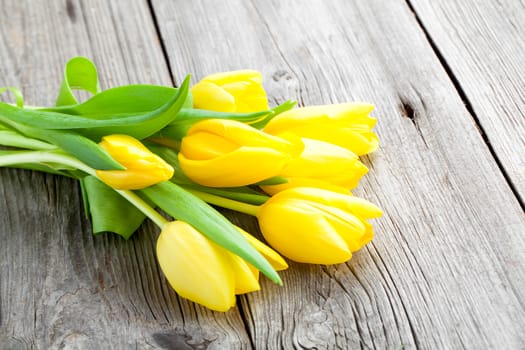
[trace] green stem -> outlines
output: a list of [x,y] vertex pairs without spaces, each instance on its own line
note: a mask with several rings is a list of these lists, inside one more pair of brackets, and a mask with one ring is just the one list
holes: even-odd
[[140,197],[132,191],[128,190],[119,190],[113,189],[118,193],[136,207],[146,215],[150,219],[161,229],[165,226],[164,225],[168,223],[168,220],[163,217],[160,213],[150,206]]
[[208,203],[247,214],[249,215],[256,216],[259,210],[259,206],[245,203],[229,199],[208,193],[203,192],[185,187],[185,190],[189,192]]
[[[77,159],[69,155],[51,152],[41,151],[30,151],[24,152],[22,151],[15,154],[0,156],[0,166],[5,166],[17,164],[32,163],[56,163],[72,167],[80,170],[88,174],[98,178],[95,170]],[[136,194],[129,190],[121,190],[113,189],[118,193],[136,207],[162,229],[163,227],[168,221]]]
[[8,146],[27,149],[36,150],[47,150],[56,149],[56,146],[36,139],[26,137],[16,132],[6,129],[2,129],[0,126],[0,144],[4,146]]

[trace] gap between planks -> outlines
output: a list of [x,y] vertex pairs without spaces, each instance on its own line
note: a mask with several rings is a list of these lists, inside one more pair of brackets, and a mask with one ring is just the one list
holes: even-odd
[[473,120],[478,131],[506,182],[523,211],[525,211],[525,204],[524,200],[520,195],[517,189],[502,163],[490,141],[476,113],[475,112],[469,99],[455,74],[436,44],[434,40],[422,21],[412,4],[412,0],[406,0],[407,5],[413,14],[415,19],[432,49],[452,83],[466,108]]
[[147,5],[149,10],[157,37],[159,41],[162,52],[162,55],[169,74],[169,78],[172,86],[176,87],[176,81],[172,71],[171,66],[169,62],[169,58],[166,47],[165,42],[159,27],[157,16],[155,12],[154,7],[151,0],[146,0]]

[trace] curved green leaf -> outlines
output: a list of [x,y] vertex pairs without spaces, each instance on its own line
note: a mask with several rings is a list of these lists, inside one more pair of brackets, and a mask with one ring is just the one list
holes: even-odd
[[56,148],[54,145],[32,138],[27,137],[13,130],[8,129],[4,128],[0,125],[0,145],[20,148],[38,150],[48,150]]
[[41,111],[55,112],[81,116],[93,119],[101,120],[114,118],[115,115],[134,115],[151,111],[160,107],[169,101],[176,93],[178,89],[176,88],[155,85],[139,84],[116,87],[108,89],[92,97],[86,101],[80,104],[38,109]]
[[278,115],[284,112],[292,109],[297,103],[296,101],[288,100],[272,109],[273,113],[269,115],[265,118],[252,124],[253,127],[259,129],[263,129],[269,122],[271,120]]
[[77,115],[73,115],[43,110],[32,110],[19,108],[5,103],[0,103],[0,122],[4,122],[8,124],[14,122],[35,128],[46,130],[79,129],[78,132],[95,139],[105,135],[117,133],[127,134],[136,138],[141,139],[150,136],[167,125],[175,118],[185,102],[189,89],[189,75],[184,81],[182,85],[169,100],[159,107],[151,111],[133,114],[126,113],[118,114],[108,114],[102,119]]
[[66,63],[64,70],[64,77],[59,94],[56,101],[56,106],[73,105],[79,103],[71,90],[75,89],[80,90],[85,90],[95,95],[100,91],[97,69],[92,61],[84,57],[79,56],[71,59]]
[[7,91],[10,91],[13,95],[15,99],[15,102],[16,106],[22,108],[24,105],[24,100],[23,95],[20,90],[14,87],[4,87],[0,88],[0,94],[2,94]]

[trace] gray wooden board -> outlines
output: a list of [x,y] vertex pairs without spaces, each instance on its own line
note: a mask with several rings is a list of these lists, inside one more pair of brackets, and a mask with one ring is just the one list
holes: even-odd
[[[92,237],[90,225],[84,218],[77,184],[70,180],[23,170],[0,169],[0,318],[0,349],[69,349],[187,348],[214,343],[210,348],[249,347],[249,340],[237,308],[226,314],[214,313],[185,300],[179,299],[166,282],[157,265],[154,248],[158,230],[151,224],[144,226],[129,242],[110,234]],[[104,88],[131,83],[152,83],[170,85],[170,77],[147,3],[143,1],[17,1],[2,1],[0,9],[0,86],[10,85],[22,88],[28,104],[53,104],[58,89],[64,63],[76,54],[92,57],[97,64]]]
[[[152,5],[162,36],[158,39],[148,4],[142,1],[3,1],[0,8],[0,85],[20,86],[30,104],[52,104],[65,60],[80,53],[96,60],[104,87],[137,82],[171,84],[159,40],[164,42],[174,80],[179,82],[187,72],[198,78],[216,71],[248,67],[261,70],[273,105],[292,97],[305,105],[360,100],[375,102],[381,149],[364,160],[371,170],[355,193],[381,205],[386,215],[375,223],[377,238],[347,264],[326,267],[295,264],[281,274],[285,284],[281,288],[262,279],[262,291],[241,298],[241,307],[224,314],[212,312],[175,296],[163,278],[155,261],[154,243],[158,230],[148,223],[129,242],[110,235],[91,237],[89,224],[83,217],[77,186],[72,181],[27,171],[0,169],[0,310],[0,348],[235,348],[245,347],[268,348],[375,348],[379,349],[492,348],[519,349],[525,347],[525,290],[525,221],[521,210],[468,111],[407,4],[402,1],[332,2],[320,1],[153,1]],[[228,214],[235,221],[255,232],[257,223],[248,217]],[[488,123],[483,126],[492,143],[500,133]],[[482,124],[475,98],[465,89]],[[457,75],[462,87],[468,86],[468,76]],[[513,182],[516,178],[510,166],[506,168]]]
[[176,2],[154,0],[153,4],[174,75],[179,77],[190,70],[198,78],[216,71],[243,68],[258,68],[264,73],[271,100],[276,103],[292,97],[306,105],[357,100],[373,101],[376,105],[381,148],[365,160],[371,170],[356,193],[379,204],[387,214],[376,223],[377,238],[347,264],[327,267],[298,265],[283,273],[285,286],[280,288],[264,281],[262,291],[243,298],[243,308],[254,344],[259,348],[375,348],[379,349],[420,348],[424,349],[491,348],[519,349],[525,347],[525,291],[524,219],[520,206],[501,173],[473,120],[407,4],[402,1],[230,1],[215,5],[208,1]]
[[498,158],[522,200],[525,196],[525,28],[523,24],[525,16],[525,3],[521,1],[481,1],[471,0],[439,1],[417,0],[412,3],[423,25],[452,72],[456,77]]

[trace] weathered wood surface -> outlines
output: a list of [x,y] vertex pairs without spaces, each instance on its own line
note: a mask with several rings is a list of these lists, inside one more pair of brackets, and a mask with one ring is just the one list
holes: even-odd
[[[456,36],[425,26],[441,50],[451,39],[458,51],[442,50],[443,58],[452,69],[445,70],[409,5],[403,1],[228,1],[224,2],[152,0],[151,7],[145,2],[63,1],[3,1],[0,10],[0,85],[20,86],[31,104],[51,103],[59,83],[62,64],[70,57],[81,53],[96,60],[105,87],[134,82],[170,84],[169,70],[177,83],[189,71],[197,78],[216,71],[248,67],[262,70],[272,102],[293,98],[306,105],[356,100],[374,101],[382,148],[365,160],[371,170],[355,193],[380,205],[387,214],[376,222],[376,239],[347,264],[325,267],[294,264],[282,274],[285,285],[280,288],[262,280],[263,290],[241,298],[240,307],[225,314],[213,313],[177,297],[168,287],[155,262],[154,250],[155,228],[148,224],[129,242],[110,236],[91,237],[89,225],[82,216],[78,190],[71,181],[26,171],[0,169],[0,348],[234,348],[264,348],[486,349],[521,349],[525,347],[525,220],[519,203],[476,125],[478,118],[515,187],[520,190],[520,159],[505,150],[507,140],[521,140],[520,127],[505,128],[485,121],[491,117],[474,88],[475,81],[467,68],[478,74],[487,64],[480,49],[455,40],[466,36],[483,46],[485,38],[469,35],[469,26],[455,25]],[[503,120],[516,120],[524,108],[517,88],[515,97],[505,97],[516,109],[496,109],[498,98],[488,103]],[[521,79],[490,74],[488,80],[495,91]],[[488,14],[481,11],[469,18],[482,18],[477,27],[490,32]],[[453,81],[457,79],[473,107],[467,109]],[[240,216],[233,219],[253,229],[256,222]],[[496,28],[518,41],[510,26]],[[519,23],[525,13],[514,11],[511,23]],[[427,5],[413,4],[418,13],[428,11]],[[459,12],[462,6],[449,4],[448,11]],[[494,73],[508,65],[495,62]],[[159,44],[164,42],[167,58]]]
[[514,187],[523,204],[525,193],[525,29],[523,22],[525,11],[525,3],[521,1],[482,1],[470,0],[440,1],[418,0],[413,2],[414,8],[424,27],[455,78],[456,83],[465,95],[465,101],[479,123],[496,155]]

